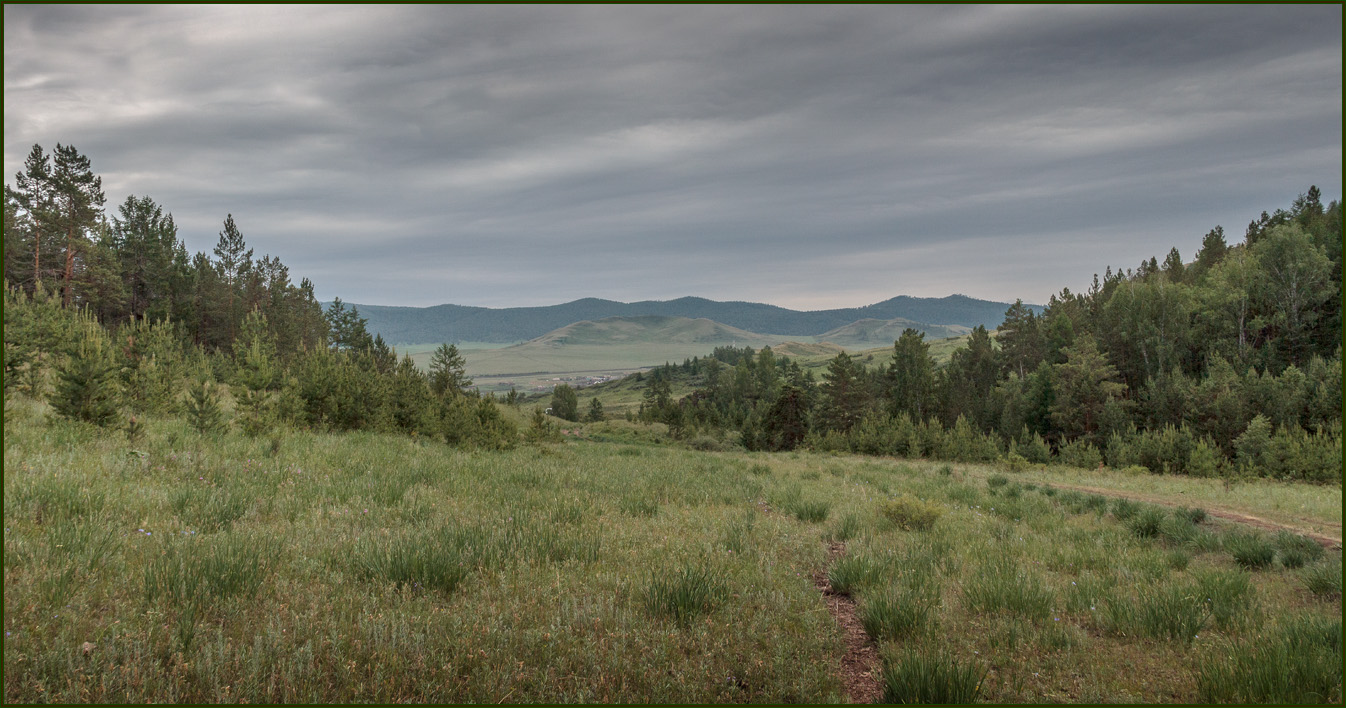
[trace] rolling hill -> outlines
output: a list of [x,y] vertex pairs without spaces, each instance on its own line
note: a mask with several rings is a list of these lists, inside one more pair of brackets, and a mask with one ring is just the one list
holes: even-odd
[[927,340],[943,339],[962,336],[971,332],[972,328],[960,325],[930,325],[902,318],[886,320],[866,318],[848,324],[818,335],[816,339],[849,348],[864,347],[891,346],[893,342],[899,338],[905,329],[910,328],[925,332]]
[[703,318],[694,319],[682,317],[646,315],[631,317],[612,317],[594,321],[585,321],[574,323],[548,333],[523,345],[556,347],[582,345],[618,345],[639,343],[670,344],[688,344],[718,346],[726,344],[759,347],[779,343],[782,337],[751,332]]
[[761,303],[721,302],[691,296],[668,301],[619,302],[590,298],[552,306],[495,309],[447,304],[424,308],[384,306],[352,303],[367,320],[370,334],[381,334],[388,343],[415,344],[433,342],[517,342],[531,340],[571,324],[584,321],[594,322],[611,317],[659,316],[709,320],[751,332],[768,332],[797,337],[815,337],[866,318],[887,321],[897,318],[930,325],[973,327],[984,324],[990,330],[1002,323],[1007,304],[953,295],[942,298],[920,298],[901,296],[863,307],[812,311],[798,311]]

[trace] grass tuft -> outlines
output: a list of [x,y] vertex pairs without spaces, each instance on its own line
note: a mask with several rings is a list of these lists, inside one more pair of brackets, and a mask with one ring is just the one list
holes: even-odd
[[978,700],[988,670],[973,663],[963,663],[946,653],[909,651],[898,657],[885,659],[882,670],[885,704],[970,704]]
[[1312,616],[1306,616],[1289,622],[1278,631],[1225,647],[1204,657],[1198,669],[1197,680],[1200,701],[1207,703],[1322,705],[1341,702],[1342,696],[1341,621]]
[[1342,595],[1342,580],[1343,570],[1340,560],[1329,563],[1321,563],[1310,566],[1299,573],[1301,580],[1307,589],[1316,596],[1328,598]]
[[1233,557],[1236,563],[1245,568],[1254,569],[1266,568],[1271,565],[1275,557],[1276,548],[1266,536],[1257,532],[1234,531],[1225,535],[1223,542],[1224,547]]
[[936,591],[933,585],[919,583],[886,587],[870,596],[866,596],[860,606],[860,619],[867,633],[877,641],[893,640],[917,636],[924,633],[930,625]]
[[645,609],[653,615],[667,617],[680,624],[686,624],[696,615],[713,610],[728,595],[725,585],[716,578],[710,569],[704,566],[685,565],[674,572],[652,573],[648,582],[644,600]]

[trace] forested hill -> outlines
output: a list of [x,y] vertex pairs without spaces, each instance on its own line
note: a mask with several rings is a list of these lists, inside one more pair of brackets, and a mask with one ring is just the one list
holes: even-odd
[[381,335],[389,343],[423,343],[443,341],[509,342],[532,339],[575,322],[621,316],[626,317],[650,315],[708,319],[748,331],[790,335],[818,335],[863,319],[890,320],[899,318],[934,325],[956,325],[970,328],[981,324],[992,330],[1002,322],[1009,304],[975,299],[958,294],[942,298],[923,298],[900,296],[864,307],[801,312],[767,304],[742,302],[721,302],[691,296],[669,301],[620,302],[591,298],[550,306],[494,309],[446,304],[422,308],[353,304],[368,321],[368,332]]

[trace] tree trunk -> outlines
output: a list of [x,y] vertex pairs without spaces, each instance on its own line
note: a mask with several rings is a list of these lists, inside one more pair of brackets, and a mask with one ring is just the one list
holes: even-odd
[[68,236],[64,281],[63,306],[69,307],[72,299],[72,288],[75,248],[75,241],[72,231]]

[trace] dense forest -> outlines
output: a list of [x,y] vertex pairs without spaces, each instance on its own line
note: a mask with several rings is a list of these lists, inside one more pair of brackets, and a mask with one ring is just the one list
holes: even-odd
[[[1255,475],[1339,482],[1341,478],[1341,215],[1338,201],[1324,206],[1315,186],[1289,206],[1251,221],[1241,243],[1230,244],[1219,226],[1209,232],[1191,262],[1175,250],[1125,271],[1108,269],[1084,294],[1061,290],[1040,313],[1020,302],[1008,309],[996,333],[979,326],[945,366],[935,366],[922,334],[908,329],[894,344],[891,360],[871,369],[843,353],[831,361],[820,382],[769,350],[723,348],[706,358],[651,373],[640,418],[667,424],[676,436],[731,440],[750,449],[787,450],[796,447],[978,461],[1002,459],[1012,466],[1057,461],[1078,466],[1144,467],[1156,472],[1201,475]],[[254,257],[232,215],[226,216],[213,253],[188,254],[169,212],[148,197],[128,196],[112,215],[87,156],[59,143],[50,155],[37,145],[4,195],[4,389],[48,399],[59,414],[134,432],[136,414],[179,411],[203,432],[220,427],[228,410],[238,428],[256,436],[291,425],[336,430],[395,430],[461,445],[507,448],[521,436],[493,399],[473,392],[456,348],[441,346],[426,374],[368,331],[366,319],[337,299],[324,311],[306,278],[296,285],[278,258]],[[697,391],[675,401],[669,383],[678,376],[696,383]],[[539,412],[528,435],[550,436],[549,425]],[[563,391],[562,411],[579,416]]]
[[[1241,243],[1230,245],[1221,227],[1209,231],[1193,261],[1186,261],[1176,249],[1124,271],[1108,269],[1084,294],[1061,290],[1040,315],[1018,302],[1008,310],[995,334],[979,326],[945,366],[936,366],[922,334],[909,329],[895,342],[890,360],[870,369],[843,353],[834,358],[817,386],[795,364],[769,351],[719,349],[713,357],[658,369],[647,386],[641,418],[666,423],[683,435],[717,435],[732,429],[749,449],[786,450],[798,447],[968,461],[1006,460],[1012,465],[1058,461],[1077,466],[1143,467],[1155,472],[1214,476],[1249,474],[1320,481],[1341,480],[1341,327],[1342,223],[1339,202],[1324,206],[1316,186],[1291,205],[1251,221]],[[677,402],[669,394],[669,382],[679,377],[699,388]]]

